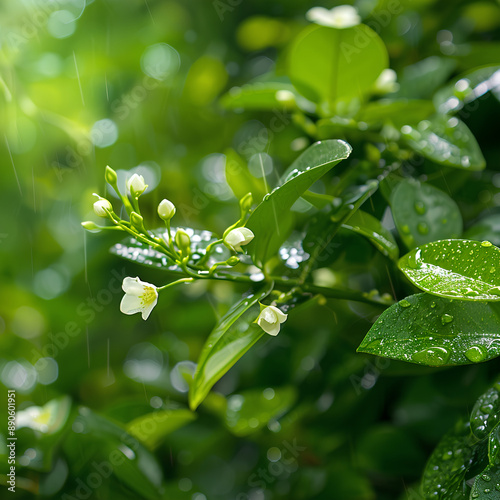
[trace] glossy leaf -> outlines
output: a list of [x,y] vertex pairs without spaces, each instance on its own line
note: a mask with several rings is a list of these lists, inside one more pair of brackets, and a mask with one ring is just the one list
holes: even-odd
[[500,301],[500,249],[487,241],[481,242],[449,239],[429,243],[416,248],[399,260],[399,267],[411,282],[420,289],[434,295],[471,301]]
[[482,98],[487,92],[491,91],[498,92],[500,88],[500,65],[492,65],[474,69],[467,72],[454,79],[452,82],[437,92],[434,97],[434,102],[437,110],[441,113],[454,113],[466,107],[478,99]]
[[500,463],[500,423],[498,423],[491,431],[488,437],[488,455],[490,464],[493,465]]
[[294,404],[296,397],[296,390],[292,387],[284,387],[280,388],[252,389],[238,394],[232,395],[228,400],[225,418],[226,426],[230,429],[232,433],[238,436],[250,435],[266,425],[271,419],[276,418],[283,414]]
[[487,240],[497,246],[500,246],[500,214],[497,213],[484,217],[467,229],[464,235],[467,239],[482,241]]
[[441,298],[426,294],[416,294],[408,297],[393,305],[383,312],[369,331],[357,351],[428,366],[445,366],[462,365],[486,361],[500,355],[500,311],[495,304],[479,303]]
[[[110,251],[115,254],[127,260],[149,267],[157,268],[171,272],[183,272],[169,257],[132,237],[128,237],[120,243],[114,245]],[[206,247],[212,242],[218,239],[214,234],[208,231],[188,228],[182,228],[189,234],[191,241],[191,259],[195,264],[205,253]],[[218,246],[216,250],[218,259],[223,260],[229,257],[229,251],[222,246]],[[165,228],[151,231],[158,236],[168,239],[168,234]],[[172,237],[175,237],[176,228],[171,228]]]
[[343,224],[342,227],[367,237],[373,245],[385,255],[394,260],[398,258],[399,254],[399,250],[396,242],[390,231],[383,227],[380,221],[368,213],[361,210],[358,210],[349,217],[348,221]]
[[434,117],[421,121],[417,126],[405,125],[400,130],[403,138],[412,150],[438,164],[472,171],[485,169],[485,160],[476,139],[465,123],[455,117],[450,117],[446,115],[434,115]]
[[293,205],[310,186],[343,159],[348,157],[352,149],[346,142],[338,140],[330,140],[315,143],[299,156],[292,165],[283,184],[264,197],[263,201],[252,213],[245,226],[254,232],[255,238],[246,248],[257,265],[262,265],[276,252],[287,237],[289,232],[285,219],[290,216],[290,210]]
[[214,384],[266,333],[259,326],[253,323],[259,314],[260,310],[258,302],[263,300],[272,290],[272,283],[259,292],[243,298],[238,302],[222,317],[217,325],[208,337],[198,360],[198,364],[189,393],[189,403],[192,410],[196,409],[206,396]]
[[369,125],[384,126],[387,122],[399,129],[405,125],[409,125],[416,124],[434,114],[435,110],[432,101],[427,100],[391,99],[384,99],[370,103],[363,107],[357,119]]
[[471,499],[484,500],[497,500],[500,496],[500,465],[492,465],[483,470],[481,474],[477,475],[473,485],[470,497]]
[[395,224],[403,241],[408,248],[413,248],[419,245],[446,238],[457,238],[461,236],[463,227],[462,218],[458,206],[452,198],[442,191],[433,186],[410,179],[403,179],[393,188],[390,198],[390,203]]
[[137,418],[127,424],[127,429],[128,433],[136,438],[151,450],[155,449],[167,435],[184,426],[191,422],[196,418],[196,414],[184,409],[176,409],[172,410],[163,410],[150,413]]
[[422,481],[422,490],[424,498],[447,499],[455,498],[452,494],[460,492],[466,474],[473,462],[476,447],[473,440],[470,437],[469,423],[458,423],[453,429],[444,436],[430,457],[425,468]]
[[288,68],[288,74],[294,86],[308,99],[315,102],[322,102],[333,103],[338,100],[360,97],[369,91],[380,74],[388,66],[388,55],[384,44],[377,34],[369,27],[363,24],[345,29],[338,29],[322,26],[312,25],[305,29],[297,38],[289,51]]
[[472,433],[479,439],[484,439],[490,432],[500,421],[500,395],[497,386],[493,386],[478,398],[472,410],[470,420]]

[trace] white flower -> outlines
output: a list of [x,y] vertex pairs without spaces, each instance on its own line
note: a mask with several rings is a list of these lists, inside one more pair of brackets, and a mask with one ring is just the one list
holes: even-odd
[[138,277],[135,278],[127,277],[123,281],[122,288],[125,293],[120,305],[120,309],[122,313],[129,315],[141,312],[143,320],[147,320],[152,310],[158,302],[158,292],[156,286],[146,282],[141,281]]
[[267,333],[273,336],[275,336],[279,333],[280,329],[280,324],[285,322],[287,318],[287,315],[283,313],[280,309],[274,306],[266,306],[260,313],[256,321],[259,326]]
[[170,220],[175,214],[176,212],[176,208],[174,204],[170,201],[166,199],[163,199],[160,203],[157,210],[160,217],[162,219],[166,221]]
[[250,229],[243,227],[235,228],[228,232],[224,239],[225,244],[227,245],[235,251],[240,252],[242,251],[241,246],[246,245],[251,242],[254,237],[253,233]]
[[42,407],[38,406],[31,406],[16,413],[16,428],[27,427],[45,434],[51,434],[59,430],[64,424],[68,418],[71,407],[71,403],[69,397],[65,397],[56,399],[50,401]]
[[135,173],[130,178],[127,182],[127,187],[130,192],[132,196],[137,197],[141,195],[148,187],[145,183],[144,177]]
[[349,5],[340,5],[329,10],[322,7],[312,7],[306,14],[306,18],[310,21],[324,26],[338,28],[347,28],[361,24],[361,19],[356,8]]
[[108,218],[109,216],[108,212],[112,212],[113,208],[111,204],[107,199],[101,198],[93,204],[94,211],[99,217]]
[[399,86],[397,82],[397,76],[396,72],[392,69],[384,69],[379,76],[375,82],[374,86],[375,90],[379,93],[384,94],[398,90]]

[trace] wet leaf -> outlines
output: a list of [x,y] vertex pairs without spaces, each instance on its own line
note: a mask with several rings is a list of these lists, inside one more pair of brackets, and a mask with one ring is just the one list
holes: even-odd
[[487,241],[481,242],[466,240],[456,240],[450,239],[429,243],[416,248],[401,258],[398,263],[399,267],[411,282],[420,289],[434,295],[471,301],[500,301],[500,249]]
[[390,231],[383,227],[380,221],[368,213],[361,210],[358,210],[349,217],[348,221],[343,224],[342,227],[362,235],[369,239],[372,244],[385,255],[394,260],[398,258],[399,254],[399,250],[396,242]]
[[500,459],[500,423],[498,423],[491,431],[488,438],[488,455],[490,464],[493,465],[500,463],[499,457]]
[[482,439],[488,436],[489,432],[500,422],[500,395],[497,386],[494,386],[486,391],[485,393],[478,398],[472,410],[470,420],[472,433],[479,439]]
[[500,246],[500,214],[496,213],[485,217],[481,219],[469,228],[467,230],[464,234],[467,239],[482,241],[486,240],[491,241],[495,246]]
[[206,396],[214,384],[266,333],[259,326],[253,323],[259,314],[260,310],[258,302],[263,300],[271,291],[273,286],[271,283],[259,292],[243,298],[238,302],[222,317],[217,325],[208,337],[198,360],[198,364],[189,393],[189,403],[192,410],[196,409]]
[[[337,29],[323,26],[311,25],[301,32],[293,44],[289,52],[288,67],[288,75],[299,92],[311,101],[332,103],[340,99],[357,97],[369,91],[380,74],[388,66],[388,57],[385,45],[376,33],[369,27],[363,24],[345,29]],[[363,50],[358,49],[361,38],[363,42]]]
[[410,179],[403,179],[395,186],[390,197],[390,202],[394,221],[401,237],[408,248],[413,248],[419,245],[446,238],[457,238],[461,236],[463,225],[462,218],[458,206],[452,198],[442,191],[433,186]]
[[369,331],[357,351],[428,366],[445,366],[462,365],[487,361],[500,355],[500,317],[498,307],[493,304],[445,299],[426,294],[416,294],[408,297],[393,305],[383,312]]
[[465,123],[457,118],[444,115],[434,115],[434,117],[421,121],[417,126],[404,125],[401,129],[402,136],[411,149],[434,162],[443,165],[468,170],[482,170],[485,166],[485,161],[476,139]]
[[473,485],[470,497],[471,499],[484,500],[497,500],[500,496],[500,465],[496,465],[490,466],[483,470],[481,474],[477,475]]
[[252,230],[255,236],[253,240],[246,248],[257,265],[263,265],[279,248],[289,234],[289,225],[285,222],[290,215],[290,210],[293,205],[310,186],[343,159],[348,157],[352,149],[346,142],[339,140],[329,140],[315,143],[300,155],[291,166],[283,184],[264,197],[262,203],[255,208],[247,222],[246,227]]
[[225,418],[226,426],[230,429],[232,433],[238,436],[243,436],[251,434],[263,427],[273,418],[277,418],[283,414],[294,404],[296,397],[296,390],[292,387],[255,389],[242,392],[231,396],[228,400]]

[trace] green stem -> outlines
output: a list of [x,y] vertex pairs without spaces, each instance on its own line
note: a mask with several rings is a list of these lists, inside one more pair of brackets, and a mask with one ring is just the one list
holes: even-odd
[[223,239],[218,239],[207,246],[205,250],[205,253],[202,258],[198,261],[197,265],[200,266],[204,265],[205,263],[208,259],[214,247],[219,244],[223,243]]
[[189,282],[193,282],[195,279],[192,277],[188,278],[183,278],[170,283],[161,287],[157,287],[157,290],[160,291],[170,287],[177,284],[185,282],[185,283]]

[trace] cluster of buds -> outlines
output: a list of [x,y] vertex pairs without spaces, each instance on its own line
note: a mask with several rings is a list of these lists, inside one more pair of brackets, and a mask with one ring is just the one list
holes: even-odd
[[[148,187],[143,176],[135,173],[126,182],[126,194],[121,193],[116,172],[108,166],[105,173],[105,179],[114,190],[121,201],[128,215],[128,220],[123,220],[116,214],[110,201],[96,194],[98,199],[93,206],[95,214],[112,222],[112,226],[100,226],[90,221],[83,222],[81,226],[90,231],[96,231],[113,229],[127,232],[137,240],[165,254],[187,276],[161,287],[142,281],[137,277],[126,277],[121,285],[125,293],[119,309],[125,314],[141,313],[143,320],[147,319],[158,301],[158,292],[175,284],[192,282],[198,279],[229,279],[229,275],[219,275],[220,267],[234,267],[240,263],[240,258],[235,254],[244,252],[243,247],[251,242],[254,238],[253,232],[244,226],[253,203],[251,192],[240,200],[240,220],[226,229],[221,239],[212,242],[206,247],[204,256],[192,262],[192,254],[201,252],[197,249],[194,253],[190,236],[187,231],[181,228],[171,229],[170,223],[176,212],[176,207],[169,199],[162,199],[157,208],[157,213],[167,227],[166,235],[159,236],[157,232],[151,232],[147,230],[140,210],[139,201],[140,196],[145,193]],[[276,306],[262,306],[263,308],[256,322],[263,330],[271,335],[276,335],[279,331],[281,323],[287,318]],[[209,262],[216,245],[224,245],[234,254],[222,262]]]

